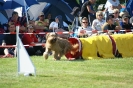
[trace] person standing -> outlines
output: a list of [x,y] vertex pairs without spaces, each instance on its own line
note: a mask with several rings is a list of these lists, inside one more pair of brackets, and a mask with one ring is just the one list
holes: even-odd
[[107,0],[106,4],[105,5],[105,12],[106,10],[110,13],[113,13],[113,10],[116,9],[120,10],[122,7],[120,4],[119,0]]
[[79,15],[81,17],[87,17],[89,20],[91,24],[92,22],[95,18],[95,12],[93,8],[94,3],[95,5],[96,0],[89,0],[85,2],[84,2],[81,8],[81,11]]

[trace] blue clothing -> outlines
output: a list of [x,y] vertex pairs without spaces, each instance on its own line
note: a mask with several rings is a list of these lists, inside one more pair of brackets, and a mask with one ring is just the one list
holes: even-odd
[[133,29],[133,28],[132,24],[129,23],[127,24],[123,22],[120,22],[121,27],[125,30],[129,30]]
[[[3,39],[4,41],[5,34],[0,34],[0,44],[1,46]],[[4,33],[4,29],[0,28],[0,33]]]

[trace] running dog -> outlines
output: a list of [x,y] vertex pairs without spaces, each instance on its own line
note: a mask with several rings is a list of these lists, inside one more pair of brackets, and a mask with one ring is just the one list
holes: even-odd
[[68,53],[68,52],[72,54],[74,54],[75,51],[78,51],[78,44],[73,44],[73,45],[66,39],[64,39],[57,36],[59,35],[53,32],[51,33],[49,33],[46,35],[46,39],[45,52],[43,53],[43,57],[46,59],[48,59],[48,56],[51,51],[52,51],[52,53],[54,57],[55,60],[60,60],[62,56]]

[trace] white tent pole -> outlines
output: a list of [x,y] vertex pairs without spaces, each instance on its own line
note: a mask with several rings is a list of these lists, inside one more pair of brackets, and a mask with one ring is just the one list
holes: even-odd
[[25,0],[23,0],[24,2],[24,6],[25,12],[27,23],[28,26],[29,24],[28,17],[26,8],[26,4]]

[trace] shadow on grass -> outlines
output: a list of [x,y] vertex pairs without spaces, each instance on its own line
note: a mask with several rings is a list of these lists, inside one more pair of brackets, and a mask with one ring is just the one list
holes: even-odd
[[49,75],[37,75],[40,77],[53,77],[55,76]]

